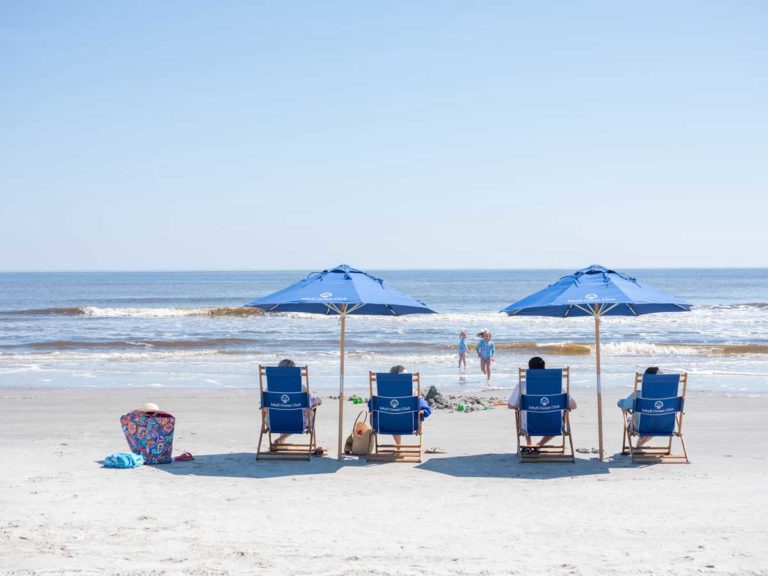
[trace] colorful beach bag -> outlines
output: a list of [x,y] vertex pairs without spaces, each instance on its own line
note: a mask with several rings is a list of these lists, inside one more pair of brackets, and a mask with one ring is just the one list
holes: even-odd
[[146,412],[137,410],[124,415],[119,420],[131,451],[142,455],[146,464],[160,464],[172,462],[172,448],[175,423],[175,419],[171,414],[163,412]]

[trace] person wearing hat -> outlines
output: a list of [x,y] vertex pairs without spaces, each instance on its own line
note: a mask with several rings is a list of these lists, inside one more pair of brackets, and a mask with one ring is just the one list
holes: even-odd
[[491,339],[491,331],[485,330],[480,333],[482,337],[477,346],[477,353],[480,360],[481,368],[482,372],[486,375],[487,382],[490,382],[491,376],[491,368],[495,353],[495,346]]

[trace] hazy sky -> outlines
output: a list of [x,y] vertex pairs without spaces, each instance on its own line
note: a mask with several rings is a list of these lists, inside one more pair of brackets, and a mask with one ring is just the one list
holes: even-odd
[[0,270],[324,268],[344,261],[362,268],[463,267],[580,267],[596,262],[618,268],[666,266],[768,266],[768,2],[411,2],[208,2],[2,1],[0,13]]

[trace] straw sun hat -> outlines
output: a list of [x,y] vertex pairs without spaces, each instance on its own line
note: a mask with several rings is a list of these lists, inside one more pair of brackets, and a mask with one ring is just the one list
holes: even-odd
[[156,412],[160,411],[159,407],[158,405],[154,403],[148,402],[143,405],[139,410],[139,411],[144,412]]

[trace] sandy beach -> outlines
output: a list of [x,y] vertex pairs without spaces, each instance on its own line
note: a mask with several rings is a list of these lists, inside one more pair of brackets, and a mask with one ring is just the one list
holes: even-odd
[[[506,408],[465,414],[436,411],[426,424],[425,446],[445,448],[447,454],[427,456],[422,464],[366,464],[365,460],[321,458],[308,462],[255,462],[254,457],[259,422],[256,390],[60,389],[0,389],[4,416],[0,421],[0,574],[509,574],[768,574],[768,526],[768,451],[759,441],[768,398],[689,393],[685,429],[692,464],[635,466],[619,454],[600,464],[592,454],[579,453],[575,464],[519,464],[514,453],[513,416]],[[177,416],[174,452],[191,451],[197,460],[131,470],[104,470],[98,463],[108,452],[128,450],[118,424],[119,415],[150,400]],[[572,420],[576,448],[589,449],[597,446],[594,399],[582,394]],[[318,418],[320,443],[335,452],[337,404],[326,397]],[[609,395],[605,415],[607,454],[620,451],[620,417]],[[345,411],[348,429],[357,411],[350,403]]]

